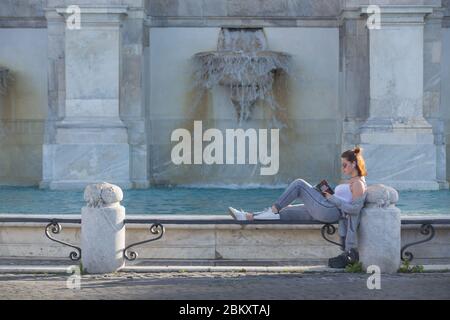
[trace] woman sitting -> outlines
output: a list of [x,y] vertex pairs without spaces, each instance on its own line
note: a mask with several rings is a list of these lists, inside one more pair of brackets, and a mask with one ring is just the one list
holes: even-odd
[[[342,254],[336,257],[329,259],[328,263],[331,268],[343,268],[349,264],[359,261],[359,257],[357,249],[357,230],[360,219],[360,212],[364,205],[367,195],[367,185],[365,179],[367,174],[360,147],[341,153],[342,172],[346,175],[350,176],[349,183],[340,184],[335,189],[334,195],[327,192],[322,193],[303,179],[297,179],[293,181],[271,207],[259,212],[248,212],[229,207],[229,212],[236,220],[268,220],[272,219],[291,220],[315,220],[327,223],[339,223],[339,233],[344,250]],[[293,200],[301,199],[302,204],[292,205]]]

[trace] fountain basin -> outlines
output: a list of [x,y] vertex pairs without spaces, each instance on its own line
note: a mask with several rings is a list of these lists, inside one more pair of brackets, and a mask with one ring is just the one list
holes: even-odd
[[[167,187],[155,187],[148,189],[124,190],[124,198],[121,204],[126,207],[127,214],[142,214],[151,215],[156,214],[185,215],[194,214],[207,215],[211,214],[218,215],[227,214],[227,209],[229,205],[250,210],[259,210],[266,207],[281,195],[287,185],[265,186],[256,185],[242,186],[216,186],[210,185]],[[50,214],[79,214],[82,206],[84,206],[83,191],[55,190],[47,190],[34,187],[0,187],[0,214],[37,214],[41,215]],[[403,191],[399,190],[399,202],[395,205],[402,211],[402,215],[450,215],[449,205],[450,201],[450,190],[422,191]]]

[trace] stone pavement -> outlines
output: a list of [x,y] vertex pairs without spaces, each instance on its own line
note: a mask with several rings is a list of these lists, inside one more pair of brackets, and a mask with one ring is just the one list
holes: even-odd
[[[80,282],[80,289],[67,289],[68,276],[60,275],[14,274],[0,274],[0,299],[127,299],[158,299],[249,300],[279,299],[283,300],[294,299],[450,299],[450,272],[407,274],[381,275],[381,290],[369,290],[366,285],[369,274],[331,273],[281,273],[201,272],[197,273],[169,272],[167,273],[120,273],[108,275],[82,275]],[[76,282],[68,282],[73,286]]]

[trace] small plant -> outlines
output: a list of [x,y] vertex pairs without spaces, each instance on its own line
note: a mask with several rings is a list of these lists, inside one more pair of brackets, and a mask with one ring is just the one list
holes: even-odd
[[84,270],[82,262],[80,262],[79,265],[80,274],[82,275],[86,274],[86,271]]
[[352,273],[362,273],[366,272],[364,270],[361,262],[355,262],[350,264],[345,267],[345,272]]
[[398,270],[398,272],[403,273],[420,273],[424,272],[424,268],[423,265],[419,265],[411,266],[409,260],[404,260],[402,263],[402,264]]

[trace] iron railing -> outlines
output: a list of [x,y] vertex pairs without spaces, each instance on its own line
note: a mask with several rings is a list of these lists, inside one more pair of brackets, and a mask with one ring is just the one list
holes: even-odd
[[[130,249],[162,238],[165,232],[165,225],[186,225],[190,224],[199,225],[265,225],[269,224],[280,225],[322,225],[321,230],[321,235],[326,241],[343,248],[343,244],[333,241],[329,237],[334,235],[336,231],[335,223],[325,223],[313,220],[265,220],[239,221],[227,219],[132,219],[125,219],[124,224],[139,224],[150,225],[149,231],[154,237],[130,244],[123,251],[123,256],[126,260],[131,261],[136,260],[138,256],[137,252]],[[81,218],[64,218],[10,217],[0,217],[0,223],[44,223],[45,227],[44,232],[46,237],[52,241],[73,248],[75,251],[70,252],[69,257],[72,261],[77,261],[81,259],[81,248],[69,243],[53,237],[52,234],[60,234],[62,230],[62,224],[81,224]],[[410,251],[406,251],[407,248],[430,241],[434,238],[436,233],[433,225],[450,225],[450,219],[402,219],[402,225],[420,225],[419,230],[420,234],[425,235],[424,239],[406,244],[401,249],[400,256],[403,261],[412,261],[414,256]]]
[[409,262],[413,260],[414,256],[410,251],[406,251],[407,248],[423,243],[427,242],[431,240],[435,237],[435,229],[433,225],[446,225],[450,224],[450,219],[402,219],[402,225],[420,225],[419,230],[420,234],[426,236],[424,239],[406,244],[402,246],[400,256],[401,254],[401,260],[405,261],[409,261]]
[[65,223],[76,224],[81,224],[81,219],[63,218],[40,218],[32,217],[34,218],[18,217],[0,217],[0,223],[42,223],[46,224],[44,231],[46,237],[52,241],[56,242],[63,245],[68,246],[76,250],[69,253],[69,258],[73,261],[79,261],[81,258],[81,248],[72,244],[54,238],[51,234],[58,234],[63,230],[61,224]]

